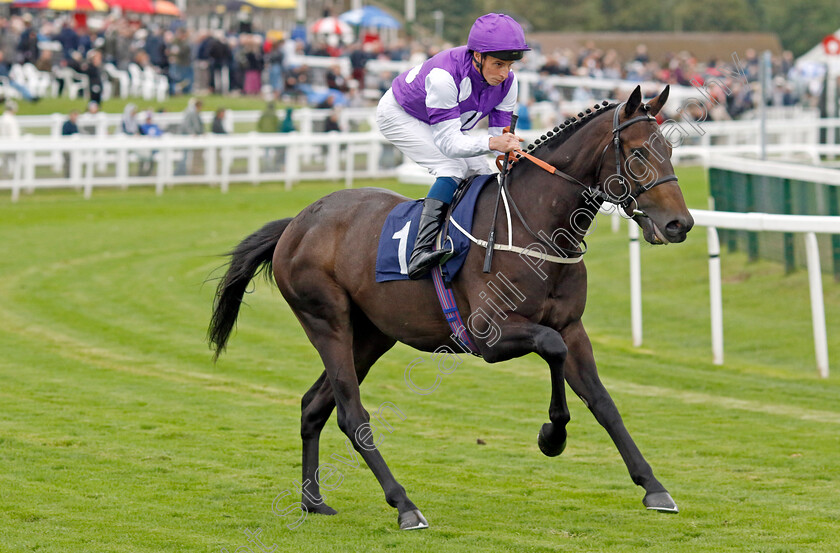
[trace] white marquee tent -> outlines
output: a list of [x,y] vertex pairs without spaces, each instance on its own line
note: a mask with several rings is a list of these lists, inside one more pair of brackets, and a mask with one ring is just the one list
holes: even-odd
[[801,70],[812,71],[817,70],[822,74],[826,75],[826,96],[829,100],[827,104],[827,116],[836,118],[840,113],[838,109],[838,80],[840,80],[840,28],[837,31],[816,45],[810,50],[797,59],[797,65]]

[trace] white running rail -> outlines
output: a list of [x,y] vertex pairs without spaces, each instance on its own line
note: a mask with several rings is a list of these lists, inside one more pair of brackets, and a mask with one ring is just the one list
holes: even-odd
[[[699,210],[690,210],[696,225],[707,227],[707,244],[709,260],[710,300],[713,364],[723,364],[724,352],[722,285],[720,262],[720,246],[717,229],[725,229],[761,232],[765,231],[797,233],[804,234],[808,271],[816,363],[820,376],[827,379],[829,372],[828,341],[826,328],[822,278],[816,233],[840,234],[840,217],[821,216],[784,215],[760,213],[745,213]],[[641,345],[642,330],[641,295],[641,262],[638,226],[629,220],[631,289],[631,327],[634,345]]]

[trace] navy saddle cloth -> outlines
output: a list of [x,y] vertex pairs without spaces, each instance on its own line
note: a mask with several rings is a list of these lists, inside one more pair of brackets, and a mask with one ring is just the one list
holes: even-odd
[[[418,231],[418,223],[422,210],[422,199],[398,204],[388,215],[381,231],[376,262],[376,282],[383,282],[408,279],[407,271],[408,263]],[[496,174],[476,176],[462,198],[456,205],[452,215],[453,219],[468,232],[472,232],[473,218],[478,197],[484,186],[489,182],[497,182]],[[443,265],[443,273],[450,282],[462,267],[471,243],[468,237],[450,224],[448,230],[456,254]],[[432,278],[429,274],[423,278]]]

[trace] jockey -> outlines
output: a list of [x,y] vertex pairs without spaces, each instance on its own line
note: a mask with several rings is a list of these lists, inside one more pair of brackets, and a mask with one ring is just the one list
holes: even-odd
[[[530,50],[525,41],[524,32],[518,23],[507,15],[491,13],[479,17],[471,28],[466,46],[445,50],[394,79],[392,86],[382,97],[377,108],[377,122],[383,135],[406,156],[428,170],[436,179],[424,201],[417,236],[408,266],[408,277],[418,279],[441,262],[448,251],[444,249],[433,251],[433,244],[459,183],[468,176],[492,173],[485,156],[493,151],[505,153],[518,149],[522,139],[510,133],[503,133],[503,128],[509,125],[515,108],[518,90],[517,81],[511,69],[513,62],[522,59],[524,52]],[[476,136],[464,134],[489,115],[489,134]]]

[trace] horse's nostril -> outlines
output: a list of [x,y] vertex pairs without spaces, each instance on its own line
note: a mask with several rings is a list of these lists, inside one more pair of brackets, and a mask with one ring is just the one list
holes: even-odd
[[670,234],[675,235],[683,231],[685,227],[681,222],[677,220],[673,220],[666,225],[666,231]]
[[691,217],[685,219],[679,218],[671,221],[665,226],[664,233],[670,242],[681,242],[685,240],[688,232],[690,231],[694,222]]

